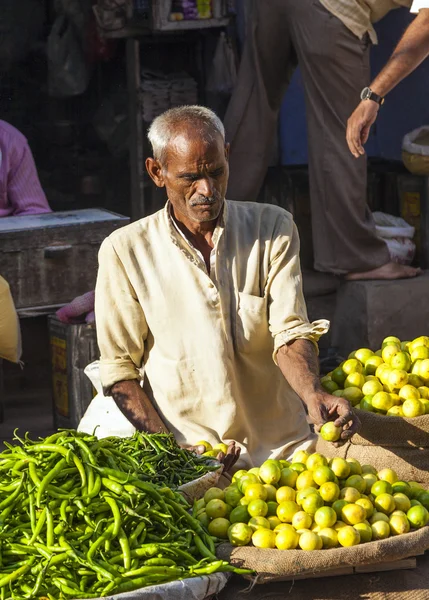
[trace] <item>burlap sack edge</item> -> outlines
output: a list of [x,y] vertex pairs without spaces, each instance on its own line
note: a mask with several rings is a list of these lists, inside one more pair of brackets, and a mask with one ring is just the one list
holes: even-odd
[[390,417],[354,408],[354,409],[361,422],[362,426],[359,432],[355,434],[351,440],[352,445],[369,445],[393,447],[429,447],[429,415],[425,415],[413,418],[395,417]]
[[406,534],[347,548],[338,548],[312,551],[294,550],[262,549],[248,546],[244,547],[235,547],[229,544],[221,544],[217,549],[217,556],[221,559],[230,561],[234,566],[246,568],[255,570],[257,575],[256,582],[263,583],[270,581],[279,581],[286,577],[309,574],[315,574],[339,567],[366,565],[398,560],[423,553],[429,546],[429,526]]

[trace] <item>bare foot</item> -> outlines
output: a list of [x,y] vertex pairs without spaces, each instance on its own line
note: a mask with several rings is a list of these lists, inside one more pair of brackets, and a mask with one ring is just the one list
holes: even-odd
[[403,265],[394,262],[390,262],[370,271],[350,273],[343,278],[348,281],[365,280],[391,280],[411,278],[415,277],[421,274],[421,269]]

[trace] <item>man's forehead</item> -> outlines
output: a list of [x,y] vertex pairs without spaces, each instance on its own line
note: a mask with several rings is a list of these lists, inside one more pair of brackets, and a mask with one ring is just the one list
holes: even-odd
[[177,166],[182,165],[198,163],[202,161],[207,162],[212,162],[221,159],[223,155],[224,146],[224,142],[221,135],[216,132],[201,134],[197,132],[192,133],[180,131],[171,138],[166,148],[166,155],[169,162],[174,161]]

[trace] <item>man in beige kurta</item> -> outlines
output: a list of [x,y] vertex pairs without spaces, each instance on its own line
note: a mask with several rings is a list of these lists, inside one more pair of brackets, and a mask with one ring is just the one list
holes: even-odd
[[[202,439],[214,443],[235,441],[241,448],[242,458],[247,465],[258,465],[269,457],[290,457],[297,448],[311,448],[314,438],[307,422],[304,405],[297,393],[299,384],[286,377],[278,365],[279,350],[292,345],[295,340],[308,340],[309,352],[315,354],[318,338],[329,329],[327,320],[309,323],[302,291],[298,234],[291,215],[281,208],[271,205],[224,200],[220,190],[223,184],[211,183],[210,162],[199,171],[180,151],[178,173],[191,169],[190,179],[198,181],[188,185],[194,192],[185,194],[187,205],[196,197],[204,199],[205,189],[212,187],[211,198],[217,198],[221,212],[214,222],[207,251],[198,249],[199,237],[183,224],[182,207],[172,200],[160,211],[113,233],[103,242],[99,255],[99,269],[96,292],[96,320],[101,359],[101,378],[105,394],[114,394],[115,384],[137,380],[144,383],[144,392],[167,430],[172,431],[180,444],[191,445]],[[225,140],[218,134],[210,134],[209,139],[216,138],[215,159],[220,154],[219,167],[214,164],[214,171],[228,167],[222,150]],[[119,399],[118,406],[139,427],[134,405],[138,400],[129,401],[126,409]],[[326,402],[346,402],[319,391]],[[175,170],[172,158],[161,168]],[[181,141],[194,133],[188,131],[178,133]],[[312,387],[317,386],[317,371],[311,375]],[[169,199],[175,196],[166,183]],[[157,430],[155,423],[148,430]]]

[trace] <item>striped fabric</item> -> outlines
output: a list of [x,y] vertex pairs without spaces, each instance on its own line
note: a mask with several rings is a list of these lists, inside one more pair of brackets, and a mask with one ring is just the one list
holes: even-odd
[[372,24],[384,17],[390,10],[402,7],[410,8],[413,0],[320,0],[321,4],[335,16],[341,20],[345,26],[350,29],[360,40],[368,33],[373,44],[377,43],[377,36]]
[[26,139],[17,129],[4,121],[0,121],[0,217],[45,213],[51,212],[49,205],[40,183],[32,154]]

